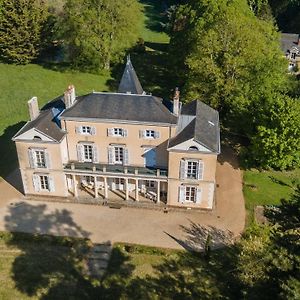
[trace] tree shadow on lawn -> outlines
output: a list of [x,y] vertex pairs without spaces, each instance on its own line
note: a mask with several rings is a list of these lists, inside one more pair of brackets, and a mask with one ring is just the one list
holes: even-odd
[[0,146],[1,144],[0,151],[0,177],[6,178],[11,172],[15,170],[18,164],[17,154],[15,144],[12,140],[12,137],[24,126],[26,122],[22,121],[19,122],[13,125],[9,126],[5,129],[3,134],[0,137]]
[[144,6],[144,13],[147,18],[145,21],[146,28],[152,31],[157,32],[164,32],[163,27],[161,23],[162,23],[166,22],[167,18],[166,20],[165,12],[168,7],[166,1],[140,0],[140,1]]
[[154,274],[146,276],[145,278],[136,278],[131,281],[127,288],[127,295],[128,299],[170,299],[174,300],[215,299],[240,299],[238,284],[235,279],[233,273],[235,266],[235,254],[234,250],[230,248],[226,248],[226,250],[219,250],[214,252],[209,260],[206,260],[203,255],[192,253],[185,251],[179,252],[176,256],[165,258],[162,264],[154,267]]
[[[97,289],[85,277],[83,272],[84,258],[90,246],[88,238],[90,234],[75,223],[70,212],[64,209],[51,212],[46,212],[46,205],[31,205],[27,203],[21,202],[9,207],[9,211],[5,217],[5,229],[11,232],[6,239],[6,245],[20,248],[21,254],[14,260],[11,273],[17,289],[21,292],[29,296],[36,296],[40,299],[97,299],[96,293]],[[79,238],[61,237],[57,237],[45,235],[38,235],[45,232],[60,235],[77,237]],[[33,232],[33,235],[19,232]]]

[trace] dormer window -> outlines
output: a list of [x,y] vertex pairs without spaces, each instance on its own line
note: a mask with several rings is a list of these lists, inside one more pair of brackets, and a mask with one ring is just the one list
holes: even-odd
[[191,151],[199,151],[198,147],[195,146],[191,146],[191,148],[190,146],[188,150]]
[[41,140],[43,139],[39,136],[34,136],[34,138],[32,139],[37,140]]

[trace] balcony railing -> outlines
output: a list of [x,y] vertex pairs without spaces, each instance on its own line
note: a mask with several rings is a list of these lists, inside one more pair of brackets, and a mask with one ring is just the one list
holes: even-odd
[[168,177],[168,170],[166,169],[151,167],[141,167],[129,166],[117,165],[101,164],[97,164],[85,162],[70,162],[63,167],[66,171],[68,170],[82,172],[86,171],[87,172],[105,173],[122,174],[128,174],[145,176],[154,177]]

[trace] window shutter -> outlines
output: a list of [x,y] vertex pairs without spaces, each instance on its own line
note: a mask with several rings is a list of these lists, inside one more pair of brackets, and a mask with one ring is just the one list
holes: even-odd
[[76,126],[75,128],[75,132],[78,134],[82,134],[82,126]]
[[129,157],[128,148],[125,148],[123,149],[124,153],[124,165],[129,165]]
[[127,137],[128,135],[128,130],[127,129],[123,129],[123,137]]
[[54,180],[52,176],[48,176],[49,186],[49,190],[50,192],[54,192],[55,191]]
[[77,144],[77,154],[78,160],[79,162],[83,162],[84,160],[84,149],[82,144]]
[[46,168],[51,168],[50,158],[49,153],[47,149],[45,149],[44,151],[46,166]]
[[35,168],[35,165],[34,152],[32,149],[28,149],[28,153],[29,161],[30,168]]
[[91,127],[91,135],[96,135],[96,128],[95,127]]
[[40,191],[40,177],[38,175],[34,174],[33,175],[33,186],[35,191],[38,192]]
[[114,156],[114,147],[109,146],[108,149],[108,163],[110,164],[114,164],[115,159]]
[[185,190],[185,185],[184,187],[183,185],[179,187],[179,200],[177,200],[181,203],[184,203],[185,201],[185,196],[186,198],[185,192],[186,188]]
[[160,138],[160,132],[159,131],[155,131],[154,134],[155,139],[156,138]]
[[198,163],[197,178],[198,180],[202,180],[203,178],[204,165],[203,161],[200,160]]
[[180,163],[180,179],[184,179],[186,176],[186,162],[185,160],[181,160]]
[[140,138],[144,138],[145,136],[145,130],[139,130],[139,136]]
[[93,162],[95,163],[99,163],[99,159],[97,146],[95,145],[93,145]]
[[114,134],[114,128],[108,128],[107,131],[107,135],[109,136],[113,136]]
[[196,202],[197,204],[201,203],[202,195],[202,189],[201,188],[197,188],[196,197]]

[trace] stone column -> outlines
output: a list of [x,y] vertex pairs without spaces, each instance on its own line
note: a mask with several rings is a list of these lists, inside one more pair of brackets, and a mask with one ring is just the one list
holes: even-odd
[[97,180],[97,176],[94,176],[94,190],[95,194],[94,197],[97,198],[98,198],[98,187]]
[[135,200],[138,201],[139,201],[139,196],[138,183],[138,179],[135,179]]
[[129,200],[129,179],[127,178],[125,178],[125,200]]
[[157,181],[157,203],[161,202],[160,201],[160,181]]
[[77,184],[76,180],[76,176],[74,173],[72,176],[73,185],[74,193],[74,197],[76,197],[77,199],[78,195]]
[[108,188],[107,177],[104,177],[104,198],[107,199],[108,199]]

